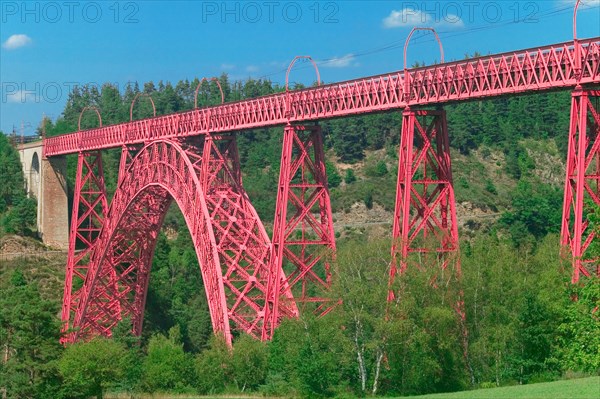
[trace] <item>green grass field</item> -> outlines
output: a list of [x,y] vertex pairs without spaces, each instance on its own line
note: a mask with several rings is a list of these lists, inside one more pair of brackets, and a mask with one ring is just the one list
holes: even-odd
[[588,378],[576,379],[526,385],[474,390],[450,393],[415,396],[409,397],[412,399],[506,399],[600,399],[600,377],[590,377]]
[[[526,385],[495,388],[450,393],[405,397],[402,398],[419,399],[537,399],[600,399],[600,376],[592,377]],[[206,399],[210,398],[221,399],[233,399],[264,398],[259,395],[242,396],[226,395],[213,397],[203,396],[193,396],[181,395],[177,396],[159,395],[148,395],[134,396],[135,399]],[[106,399],[128,399],[132,397],[125,395],[106,395]]]

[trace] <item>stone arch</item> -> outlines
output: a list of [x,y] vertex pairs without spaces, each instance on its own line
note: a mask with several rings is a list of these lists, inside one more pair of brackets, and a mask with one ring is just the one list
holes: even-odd
[[39,199],[40,182],[41,170],[40,160],[37,150],[33,154],[33,155],[29,164],[29,169],[27,179],[28,185],[27,189],[28,195],[35,197],[37,199]]

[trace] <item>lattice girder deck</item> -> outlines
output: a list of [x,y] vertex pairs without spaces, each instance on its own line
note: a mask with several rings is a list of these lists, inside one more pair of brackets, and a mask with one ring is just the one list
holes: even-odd
[[[299,123],[376,112],[455,101],[468,100],[535,91],[574,87],[578,84],[600,83],[600,37],[547,46],[409,69],[406,77],[402,71],[271,95],[199,109],[88,130],[81,133],[63,135],[46,139],[44,154],[48,156],[119,147],[126,144],[139,144],[159,139],[173,139],[207,134],[223,133],[275,126],[285,126],[288,122]],[[405,93],[405,79],[409,88]]]

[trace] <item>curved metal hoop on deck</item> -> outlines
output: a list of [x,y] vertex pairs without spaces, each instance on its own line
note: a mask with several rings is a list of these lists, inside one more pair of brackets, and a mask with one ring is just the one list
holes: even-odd
[[156,108],[153,100],[150,94],[146,93],[138,93],[134,98],[132,101],[130,108],[130,121],[133,121],[133,109],[134,105],[139,97],[142,96],[147,97],[150,101],[152,105],[153,109],[153,115],[155,118],[156,114]]
[[218,78],[214,77],[207,79],[205,76],[199,83],[196,88],[195,90],[194,105],[194,109],[198,108],[197,107],[197,96],[200,88],[203,82],[215,81],[219,89],[221,96],[221,104],[225,103],[224,102],[224,93],[222,89],[222,87]]
[[97,114],[99,122],[99,127],[102,127],[102,120],[101,115],[98,108],[93,106],[85,106],[80,113],[78,121],[78,131],[81,131],[81,123],[82,117],[85,111],[90,110],[94,111]]
[[581,0],[577,0],[577,1],[574,8],[573,21],[573,35],[574,41],[577,41],[577,15],[579,6],[581,2]]
[[582,71],[581,62],[581,46],[577,38],[577,17],[578,9],[581,3],[581,0],[577,0],[577,1],[574,7],[573,22],[573,38],[574,42],[575,62],[575,66],[577,82],[579,83],[582,77],[581,69]]
[[444,56],[443,47],[440,39],[437,33],[434,28],[430,27],[416,27],[411,30],[405,42],[403,53],[404,61],[404,94],[405,98],[409,98],[410,96],[409,90],[410,86],[410,77],[407,71],[407,51],[410,40],[415,31],[419,30],[428,31],[433,33],[438,44],[440,49],[441,59],[441,63],[444,63]]
[[441,59],[441,63],[444,63],[444,53],[442,44],[440,39],[437,33],[434,28],[430,27],[414,27],[409,34],[405,42],[403,53],[404,61],[404,70],[408,69],[407,68],[407,51],[410,40],[415,31],[421,30],[424,31],[430,31],[434,34],[435,38],[438,43],[440,49]]
[[286,74],[286,82],[285,86],[286,92],[289,91],[289,75],[295,63],[300,59],[308,59],[312,64],[315,70],[317,77],[317,85],[321,86],[320,73],[316,64],[312,57],[308,56],[296,56],[289,65]]

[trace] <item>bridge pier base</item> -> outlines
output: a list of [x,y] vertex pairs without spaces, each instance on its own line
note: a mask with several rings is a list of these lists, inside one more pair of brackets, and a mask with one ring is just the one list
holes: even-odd
[[46,245],[59,249],[67,250],[69,241],[68,234],[69,229],[68,220],[68,202],[66,178],[66,156],[60,156],[49,158],[43,157],[45,141],[36,141],[19,145],[18,149],[25,179],[27,195],[37,200],[37,215],[36,224],[38,235]]
[[590,215],[600,209],[600,90],[584,90],[578,87],[572,94],[571,114],[566,171],[561,238],[564,254],[571,257],[572,265],[572,282],[577,283],[581,277],[600,277],[600,254],[591,253],[590,245],[597,236],[600,226],[590,223]]
[[[265,322],[261,339],[270,339],[281,318],[282,301],[288,300],[283,295],[286,289],[291,288],[299,310],[306,310],[309,305],[317,315],[326,314],[336,305],[323,295],[330,288],[331,278],[329,261],[335,252],[335,239],[326,172],[321,128],[317,125],[307,126],[295,126],[288,124],[285,128],[284,133],[280,172],[270,262],[270,272],[265,309]],[[282,271],[286,277],[281,276]]]
[[47,245],[57,248],[66,250],[68,246],[68,206],[66,172],[66,157],[42,158],[40,171],[41,173],[41,194],[38,200],[38,230],[43,242]]
[[104,179],[101,151],[96,151],[79,153],[76,178],[75,184],[68,253],[62,308],[63,335],[61,342],[73,342],[76,338],[75,334],[68,333],[79,301],[80,291],[73,291],[73,288],[83,286],[94,246],[102,228],[108,209]]
[[387,300],[394,301],[396,294],[392,286],[396,275],[404,273],[409,266],[420,268],[438,263],[443,274],[448,268],[460,275],[460,262],[457,255],[459,247],[458,234],[446,115],[444,110],[412,110],[407,108],[403,113],[395,210],[393,224],[392,263],[390,271],[390,289]]
[[443,109],[431,110],[413,110],[407,107],[403,112],[395,209],[393,225],[392,260],[390,270],[388,302],[401,300],[402,292],[396,290],[394,283],[397,275],[402,274],[410,267],[423,271],[433,271],[430,283],[435,287],[454,286],[454,298],[449,298],[456,313],[462,336],[463,355],[467,369],[474,384],[474,378],[469,358],[468,343],[468,334],[462,289],[460,285],[461,273],[459,253],[459,241],[446,114]]

